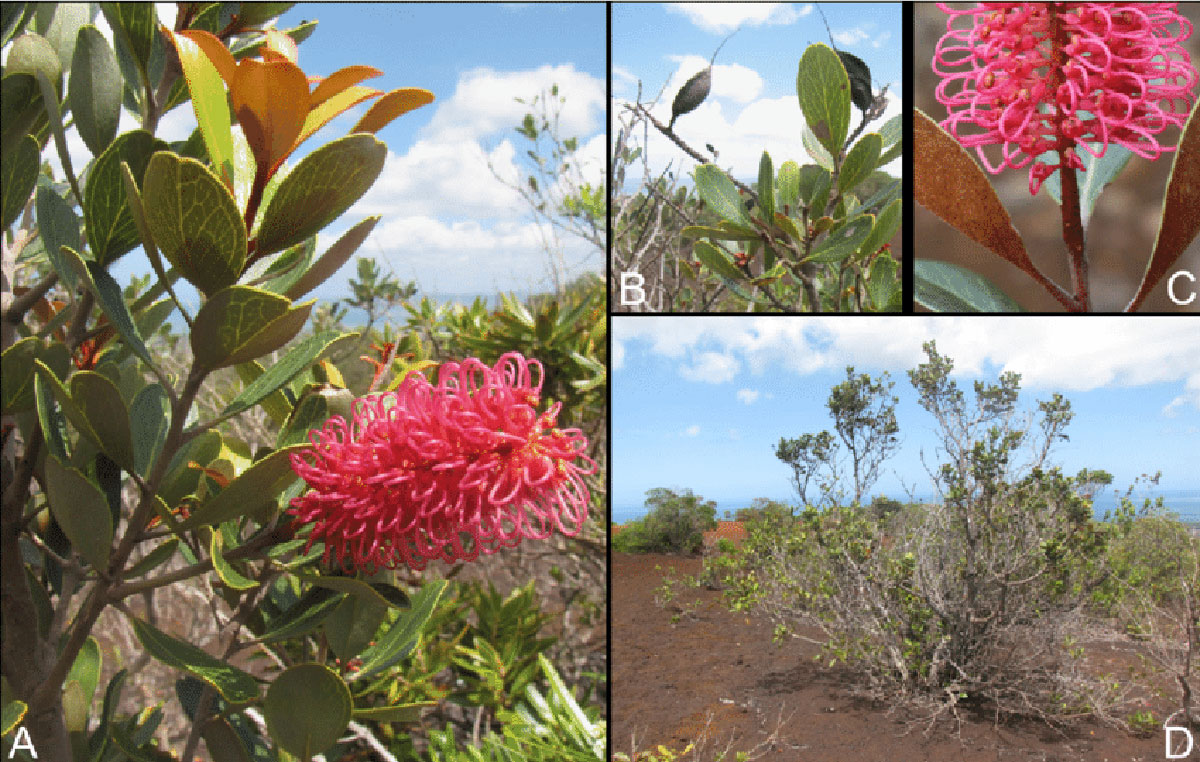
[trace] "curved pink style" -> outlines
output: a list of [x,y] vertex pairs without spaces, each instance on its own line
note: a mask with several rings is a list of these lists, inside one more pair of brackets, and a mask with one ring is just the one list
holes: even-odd
[[[1029,166],[1030,193],[1035,195],[1043,182],[1062,166],[1083,170],[1080,150],[1099,158],[1114,142],[1149,160],[1174,147],[1160,144],[1156,136],[1170,126],[1183,126],[1193,105],[1197,73],[1182,43],[1190,37],[1193,25],[1177,12],[1177,3],[979,3],[973,9],[957,10],[939,2],[939,7],[949,15],[946,34],[938,41],[932,68],[942,78],[935,93],[950,115],[940,124],[966,147],[975,149],[988,172]],[[997,166],[988,161],[982,147],[988,145],[1002,145],[1002,160]],[[959,19],[968,19],[970,26],[954,29]]]
[[441,364],[435,386],[419,373],[410,373],[395,391],[357,399],[351,424],[338,415],[310,433],[311,448],[291,457],[293,468],[311,488],[287,509],[300,522],[314,524],[308,543],[324,541],[326,562],[333,555],[344,568],[368,569],[406,565],[421,570],[429,559],[470,560],[529,539],[546,539],[554,530],[573,537],[586,522],[590,493],[581,476],[595,472],[595,461],[583,454],[588,442],[578,429],[555,429],[560,403],[537,413],[544,372],[540,362],[509,352],[491,368],[475,358]]

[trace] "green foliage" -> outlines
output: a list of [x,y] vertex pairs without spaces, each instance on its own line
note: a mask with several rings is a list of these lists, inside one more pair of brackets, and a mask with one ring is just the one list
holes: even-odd
[[647,492],[645,505],[648,510],[647,515],[626,525],[613,539],[613,549],[618,552],[637,553],[697,553],[703,544],[703,532],[716,526],[716,504],[711,501],[705,501],[689,489],[679,492],[665,488],[655,488]]

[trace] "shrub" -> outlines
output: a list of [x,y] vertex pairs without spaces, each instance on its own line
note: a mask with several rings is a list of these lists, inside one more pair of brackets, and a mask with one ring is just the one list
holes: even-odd
[[711,501],[705,501],[688,489],[678,492],[664,488],[654,488],[648,492],[645,504],[649,511],[643,518],[628,523],[613,539],[613,549],[619,552],[636,553],[676,553],[693,554],[699,552],[703,544],[703,532],[716,526],[716,504]]

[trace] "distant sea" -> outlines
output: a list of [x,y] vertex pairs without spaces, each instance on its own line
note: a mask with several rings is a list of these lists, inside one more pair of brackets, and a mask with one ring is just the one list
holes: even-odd
[[[1140,507],[1144,498],[1162,497],[1166,509],[1177,514],[1186,523],[1200,524],[1200,490],[1161,490],[1156,492],[1136,493],[1132,497],[1135,507]],[[623,505],[614,507],[612,521],[622,523],[639,518],[647,512],[644,505]],[[1118,506],[1118,498],[1111,492],[1104,492],[1094,499],[1094,514],[1099,518]],[[733,514],[739,509],[752,505],[753,499],[716,500],[718,518],[726,513]],[[793,502],[794,498],[775,498],[788,505]],[[930,500],[930,496],[919,496],[917,500]]]

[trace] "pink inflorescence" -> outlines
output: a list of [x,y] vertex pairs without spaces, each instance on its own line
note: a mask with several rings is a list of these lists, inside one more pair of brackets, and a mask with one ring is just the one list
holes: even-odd
[[[1176,3],[982,3],[965,11],[938,4],[949,16],[946,33],[938,42],[932,68],[941,78],[935,96],[950,112],[942,126],[968,148],[974,148],[990,173],[1030,165],[1030,192],[1035,195],[1043,182],[1062,166],[1083,170],[1079,149],[1099,158],[1113,142],[1151,160],[1174,147],[1161,145],[1155,137],[1169,126],[1184,124],[1194,102],[1197,73],[1182,43],[1190,37],[1192,25],[1176,11]],[[983,152],[986,145],[1002,145],[1002,161],[993,167]],[[956,21],[967,16],[971,26],[955,29]],[[1057,151],[1055,164],[1040,156],[1050,151]]]
[[311,488],[287,509],[300,522],[314,524],[309,542],[324,541],[326,562],[333,555],[344,568],[394,568],[402,563],[421,570],[429,559],[470,560],[529,539],[546,539],[554,530],[573,537],[586,521],[590,494],[581,476],[595,472],[595,462],[584,454],[587,443],[579,429],[555,429],[561,402],[537,413],[544,372],[540,362],[509,352],[492,368],[474,358],[439,366],[436,386],[419,373],[410,373],[395,391],[356,400],[351,424],[338,415],[310,434],[311,448],[291,457],[293,468]]

